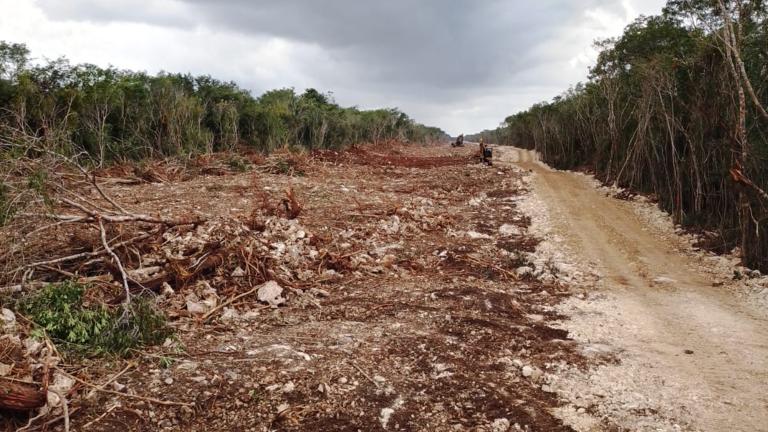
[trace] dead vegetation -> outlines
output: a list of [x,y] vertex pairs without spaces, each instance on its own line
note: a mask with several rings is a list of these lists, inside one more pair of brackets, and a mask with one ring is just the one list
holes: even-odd
[[[63,428],[66,420],[77,430],[213,430],[474,430],[567,430],[548,411],[559,402],[548,390],[548,374],[564,364],[582,364],[563,332],[546,326],[546,320],[558,318],[550,308],[568,293],[566,287],[539,282],[529,258],[537,242],[526,234],[527,220],[516,210],[515,199],[525,190],[518,171],[473,165],[469,150],[395,146],[383,150],[355,149],[351,152],[292,156],[281,153],[262,159],[249,158],[249,170],[232,169],[228,155],[209,159],[192,168],[157,162],[144,167],[142,176],[124,166],[85,175],[62,165],[45,185],[53,191],[49,206],[39,196],[0,231],[0,240],[7,248],[0,258],[5,310],[14,315],[12,328],[0,340],[0,365],[14,365],[0,376],[0,383],[31,382],[36,395],[49,393],[41,417],[31,421],[31,428]],[[50,285],[63,282],[81,284],[83,305],[119,310],[134,299],[149,299],[177,334],[157,346],[132,347],[129,359],[110,362],[57,351],[57,337],[37,331],[40,323],[27,322],[14,302]],[[4,418],[7,430],[27,423],[27,413]],[[50,380],[64,397],[54,402],[42,379]]]

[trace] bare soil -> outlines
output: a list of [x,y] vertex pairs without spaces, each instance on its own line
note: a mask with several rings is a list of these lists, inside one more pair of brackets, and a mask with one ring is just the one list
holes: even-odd
[[[186,405],[178,406],[100,391],[86,398],[89,388],[77,383],[68,393],[71,430],[340,431],[407,430],[418,431],[572,431],[552,410],[566,404],[549,386],[556,372],[568,368],[583,369],[606,360],[586,358],[558,323],[564,317],[556,308],[571,295],[567,284],[544,282],[517,269],[537,266],[528,260],[539,241],[525,231],[530,221],[517,207],[516,200],[527,192],[521,171],[511,166],[485,167],[475,162],[471,148],[398,146],[383,149],[317,154],[300,170],[271,169],[237,174],[227,170],[199,170],[193,175],[150,167],[140,173],[156,183],[106,182],[105,191],[134,211],[171,217],[201,217],[245,224],[236,235],[259,240],[270,254],[284,249],[309,256],[250,261],[248,257],[223,255],[216,267],[195,275],[196,280],[179,278],[158,301],[171,318],[179,339],[136,353],[132,359],[71,359],[60,366],[68,372],[94,384],[104,383],[128,366],[128,370],[105,387],[113,392]],[[254,283],[275,275],[286,290],[287,304],[272,309],[248,295],[206,320],[188,310],[190,294],[198,295],[200,281],[209,283],[220,303],[247,291],[253,286],[235,276],[235,265],[273,266],[253,277]],[[25,253],[30,261],[93,248],[95,233],[63,225],[52,229],[44,241],[25,244]],[[193,231],[148,239],[137,251],[121,251],[128,265],[141,269],[142,257],[154,254]],[[303,207],[297,221],[287,221],[278,209],[285,189],[292,188]],[[64,430],[59,410],[34,424],[30,430]],[[105,302],[120,291],[107,277],[90,296]],[[294,249],[286,238],[265,238],[274,226],[288,226],[301,247]],[[7,431],[26,424],[27,416],[4,414],[0,422]],[[134,228],[109,232],[117,238],[129,237]],[[116,169],[109,175],[124,176],[136,170]],[[514,233],[499,231],[503,225],[515,226]],[[205,248],[194,252],[201,258],[212,252]],[[16,239],[20,233],[5,232],[5,239]],[[68,267],[53,270],[72,272],[79,269]]]

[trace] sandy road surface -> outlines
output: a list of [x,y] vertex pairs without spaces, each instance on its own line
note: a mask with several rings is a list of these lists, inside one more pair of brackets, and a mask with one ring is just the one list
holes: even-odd
[[504,163],[512,162],[535,173],[535,192],[547,206],[552,220],[553,235],[560,237],[577,262],[594,266],[602,276],[597,292],[590,294],[591,300],[575,304],[571,311],[572,319],[564,325],[581,341],[609,346],[617,352],[621,364],[601,367],[586,377],[583,389],[569,392],[572,396],[598,402],[602,407],[593,407],[596,415],[611,418],[598,424],[573,424],[577,429],[602,430],[607,423],[629,430],[675,429],[713,431],[768,431],[768,321],[758,312],[730,296],[699,271],[694,262],[658,236],[629,207],[633,204],[605,196],[594,188],[584,176],[552,170],[537,162],[534,153],[510,148],[500,148],[498,160]]

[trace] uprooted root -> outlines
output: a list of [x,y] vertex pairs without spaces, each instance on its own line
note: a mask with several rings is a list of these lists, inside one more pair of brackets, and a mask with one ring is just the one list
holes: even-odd
[[299,202],[295,193],[294,189],[291,187],[286,190],[285,193],[286,197],[282,201],[285,211],[287,219],[294,219],[298,218],[302,211],[303,207]]

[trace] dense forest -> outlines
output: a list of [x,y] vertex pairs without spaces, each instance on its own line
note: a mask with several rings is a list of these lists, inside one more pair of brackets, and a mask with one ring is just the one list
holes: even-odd
[[369,142],[374,143],[389,139],[424,141],[446,138],[444,131],[419,124],[397,109],[363,110],[338,106],[330,95],[310,88],[300,95],[290,88],[269,91],[258,97],[230,82],[223,82],[208,76],[161,73],[157,75],[85,64],[73,65],[64,58],[34,62],[26,45],[0,42],[0,143],[6,145],[33,142],[47,150],[84,157],[93,165],[100,166],[114,161],[197,154],[247,147],[265,152],[278,147],[300,147],[309,149],[338,148],[354,143]]
[[739,246],[746,265],[768,271],[768,193],[768,123],[768,11],[763,1],[670,0],[660,16],[642,17],[628,26],[621,37],[596,43],[601,51],[587,83],[577,85],[551,102],[538,104],[526,111],[507,117],[498,128],[481,134],[487,141],[536,149],[547,163],[562,169],[582,168],[592,170],[604,182],[655,195],[661,207],[672,214],[676,222],[691,227],[700,227],[718,233],[716,245],[724,251]]

